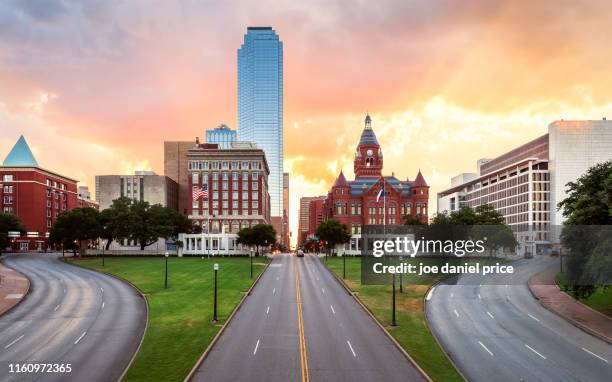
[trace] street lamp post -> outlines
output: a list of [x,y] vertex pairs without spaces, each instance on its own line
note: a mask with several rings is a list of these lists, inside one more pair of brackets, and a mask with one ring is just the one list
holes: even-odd
[[218,321],[217,312],[217,276],[219,268],[219,266],[216,262],[214,265],[214,298],[213,319],[213,323],[215,323]]
[[343,257],[343,279],[347,278],[346,277],[346,253],[344,253],[342,257]]
[[105,266],[105,243],[103,239],[102,242],[102,266]]
[[[399,293],[403,293],[403,272],[400,272],[399,277],[400,278],[399,283]],[[400,265],[402,265],[403,257],[401,256],[399,257],[400,263]]]
[[393,277],[392,294],[392,317],[391,326],[397,326],[396,319],[396,301],[395,282],[395,273],[393,273]]
[[251,249],[250,254],[250,277],[253,278],[253,252]]
[[165,289],[167,289],[168,285],[168,261],[169,253],[167,252],[165,252]]

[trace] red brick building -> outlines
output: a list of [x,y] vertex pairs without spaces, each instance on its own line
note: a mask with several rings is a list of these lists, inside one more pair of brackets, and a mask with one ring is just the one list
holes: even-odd
[[[383,224],[386,216],[386,225],[398,225],[403,224],[405,216],[409,215],[425,223],[428,219],[428,197],[429,187],[420,171],[414,180],[400,180],[393,176],[383,176],[383,153],[371,125],[371,119],[369,115],[365,117],[365,126],[355,153],[354,166],[355,180],[347,181],[342,171],[339,175],[324,201],[325,219],[334,219],[346,224],[352,234],[359,234],[363,225]],[[384,198],[381,192],[384,183]],[[313,217],[311,223],[316,224]]]
[[[234,143],[230,149],[219,149],[216,144],[201,144],[197,141],[185,153],[184,165],[187,171],[186,187],[180,187],[187,192],[191,202],[187,209],[187,214],[189,218],[198,222],[202,227],[204,232],[227,232],[236,233],[243,228],[258,224],[270,224],[270,196],[268,190],[268,182],[269,170],[264,151],[249,143]],[[203,185],[207,188],[208,198],[198,198],[193,201],[192,194],[193,190],[202,189]]]
[[58,215],[62,212],[78,207],[77,194],[77,181],[54,172],[40,168],[23,136],[21,136],[0,167],[0,210],[4,213],[11,213],[17,215],[25,224],[27,231],[27,236],[16,238],[13,244],[13,249],[30,250],[45,250],[49,232]]

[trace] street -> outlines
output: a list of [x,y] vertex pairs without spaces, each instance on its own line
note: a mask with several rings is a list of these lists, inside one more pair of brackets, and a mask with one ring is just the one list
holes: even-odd
[[612,374],[612,346],[584,332],[543,307],[530,293],[527,284],[532,275],[558,263],[558,259],[539,257],[514,263],[516,271],[515,275],[492,276],[474,284],[473,278],[464,276],[459,280],[458,285],[440,284],[428,295],[425,307],[426,316],[433,333],[464,375],[471,381],[609,381]]
[[[0,381],[28,381],[32,380],[53,381],[113,381],[118,379],[127,367],[137,348],[143,335],[146,321],[146,304],[135,289],[128,284],[112,277],[60,262],[55,254],[19,254],[6,257],[3,264],[24,274],[31,282],[30,292],[22,302],[6,314],[0,317]],[[10,364],[14,370],[25,363],[70,364],[71,373],[10,373]]]
[[385,335],[372,319],[346,291],[315,256],[308,254],[303,258],[283,254],[274,257],[270,266],[202,364],[194,375],[193,381],[296,381],[424,381],[423,376],[400,352]]

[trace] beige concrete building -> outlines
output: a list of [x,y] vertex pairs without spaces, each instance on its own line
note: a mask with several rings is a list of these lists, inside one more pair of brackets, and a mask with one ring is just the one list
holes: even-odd
[[158,175],[153,172],[145,171],[137,171],[132,175],[98,175],[95,180],[96,184],[96,198],[99,204],[100,210],[106,209],[112,205],[113,200],[123,196],[136,200],[149,202],[151,204],[160,204],[178,211],[178,184],[169,177]]
[[475,207],[485,204],[489,204],[502,214],[506,223],[515,231],[520,246],[519,250],[540,252],[559,241],[559,228],[563,223],[562,211],[557,210],[557,204],[566,198],[566,183],[575,180],[596,164],[612,160],[612,121],[602,120],[556,121],[548,125],[548,133],[511,150],[496,158],[478,161],[478,173],[463,173],[452,179],[450,188],[438,193],[437,198],[437,213],[457,211],[461,206]]

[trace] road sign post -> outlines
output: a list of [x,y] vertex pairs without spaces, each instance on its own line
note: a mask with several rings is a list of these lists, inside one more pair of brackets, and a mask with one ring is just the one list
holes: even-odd
[[215,324],[218,320],[217,313],[217,275],[219,268],[219,266],[216,262],[214,265],[214,298],[213,317],[213,321]]

